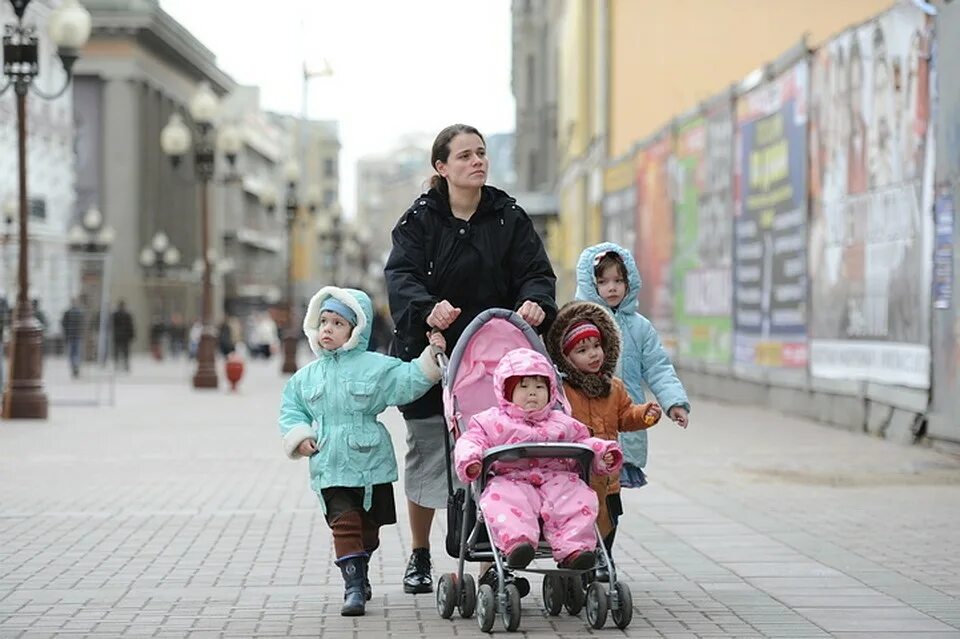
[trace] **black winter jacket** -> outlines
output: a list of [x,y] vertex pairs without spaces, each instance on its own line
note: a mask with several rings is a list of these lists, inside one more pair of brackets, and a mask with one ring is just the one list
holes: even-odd
[[[392,231],[393,246],[385,268],[390,308],[395,327],[390,353],[406,361],[418,356],[426,345],[427,317],[435,304],[445,299],[463,312],[444,334],[449,354],[468,324],[483,311],[492,307],[517,309],[528,299],[543,307],[547,317],[538,330],[546,332],[556,315],[556,278],[542,242],[527,215],[507,193],[493,187],[483,186],[479,207],[468,222],[453,216],[446,197],[433,189],[417,198]],[[442,414],[441,390],[437,385],[420,399],[400,408],[406,418],[422,418]]]

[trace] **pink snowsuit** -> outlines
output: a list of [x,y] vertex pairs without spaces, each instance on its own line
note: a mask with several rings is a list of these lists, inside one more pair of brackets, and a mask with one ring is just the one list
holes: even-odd
[[[543,522],[543,536],[552,547],[554,560],[561,562],[573,553],[596,549],[597,540],[595,530],[598,508],[597,494],[580,478],[578,463],[571,459],[524,458],[511,462],[498,461],[491,466],[491,477],[480,498],[480,507],[494,537],[493,542],[500,550],[508,554],[521,543],[537,545],[540,538],[539,517]],[[499,405],[474,415],[466,431],[457,441],[454,452],[456,473],[463,482],[473,482],[479,475],[468,476],[465,471],[471,463],[482,461],[484,450],[495,446],[529,442],[569,442],[590,445],[595,452],[591,473],[608,475],[619,473],[623,457],[618,442],[590,437],[587,426],[555,408],[558,397],[555,368],[545,357],[533,350],[523,348],[513,350],[503,357],[494,372],[495,393]],[[504,394],[504,385],[508,378],[517,376],[543,376],[549,380],[549,400],[545,408],[535,411],[528,411],[513,403]],[[608,452],[613,453],[614,463],[608,467],[602,458]]]

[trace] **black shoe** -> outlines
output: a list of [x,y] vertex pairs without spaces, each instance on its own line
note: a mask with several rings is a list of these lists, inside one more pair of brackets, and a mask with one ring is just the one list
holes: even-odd
[[[523,577],[516,577],[510,570],[505,570],[505,584],[513,583],[517,586],[521,599],[530,593],[530,585],[528,580]],[[498,590],[497,577],[497,572],[495,566],[491,566],[481,576],[478,583],[478,589],[480,585],[487,584],[496,592]]]
[[510,552],[506,558],[506,563],[510,568],[519,569],[526,568],[534,558],[535,554],[535,548],[529,543],[521,543]]
[[357,556],[348,558],[337,562],[341,570],[345,586],[344,603],[341,609],[341,616],[365,616],[365,603],[363,586],[365,558]]
[[413,551],[407,566],[403,580],[403,588],[405,593],[410,594],[416,594],[429,593],[433,591],[433,583],[431,573],[431,561],[429,549],[423,548],[416,548]]
[[364,559],[363,572],[363,587],[364,597],[366,601],[370,601],[372,597],[372,588],[368,577],[370,557],[368,554]]
[[585,551],[577,551],[573,553],[558,564],[560,568],[580,571],[592,569],[596,562],[596,554],[592,551],[589,550]]

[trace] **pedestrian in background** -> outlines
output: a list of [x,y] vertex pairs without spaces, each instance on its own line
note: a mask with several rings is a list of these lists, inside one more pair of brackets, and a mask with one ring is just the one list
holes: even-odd
[[179,313],[172,313],[171,315],[168,333],[171,358],[178,358],[180,354],[187,350],[187,329],[184,320],[183,315]]
[[130,343],[135,337],[135,330],[132,316],[126,308],[125,301],[121,299],[111,317],[115,367],[120,368],[125,371],[130,371]]
[[80,307],[77,298],[72,298],[70,307],[63,313],[61,320],[61,326],[70,365],[72,378],[77,378],[80,372],[81,356],[81,344],[84,331],[84,312]]
[[333,536],[336,565],[341,569],[345,591],[341,616],[365,615],[365,604],[372,596],[368,575],[370,556],[380,545],[379,527],[397,522],[392,483],[397,480],[397,462],[390,435],[376,417],[388,407],[411,402],[426,393],[441,377],[436,355],[444,350],[445,340],[437,331],[417,358],[410,362],[367,351],[373,316],[371,300],[363,291],[327,286],[310,300],[302,327],[316,359],[297,371],[286,384],[282,393],[279,423],[285,453],[292,459],[308,457],[311,482]]

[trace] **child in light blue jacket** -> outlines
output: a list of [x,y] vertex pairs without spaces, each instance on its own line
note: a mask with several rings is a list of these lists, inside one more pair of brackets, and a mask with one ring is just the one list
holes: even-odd
[[396,457],[389,433],[376,417],[388,407],[407,404],[423,396],[440,378],[440,369],[434,357],[446,347],[440,332],[431,333],[428,345],[418,358],[409,362],[367,350],[372,328],[373,308],[369,297],[362,291],[329,286],[320,290],[310,301],[302,327],[316,359],[297,371],[285,385],[282,395],[279,424],[284,450],[290,458],[308,457],[311,481],[333,535],[334,549],[345,585],[343,616],[365,615],[365,602],[372,597],[367,573],[370,555],[379,545],[379,527],[397,522],[392,485],[398,478]]
[[[690,404],[684,389],[652,323],[638,312],[638,297],[642,282],[639,271],[631,253],[617,244],[606,242],[583,249],[578,262],[576,299],[597,303],[610,311],[619,326],[622,336],[622,348],[617,374],[624,382],[634,403],[646,402],[643,384],[647,385],[670,418],[683,428],[687,426]],[[625,457],[620,479],[621,488],[641,487],[647,483],[643,470],[647,461],[647,432],[641,431],[620,434],[620,441]]]

